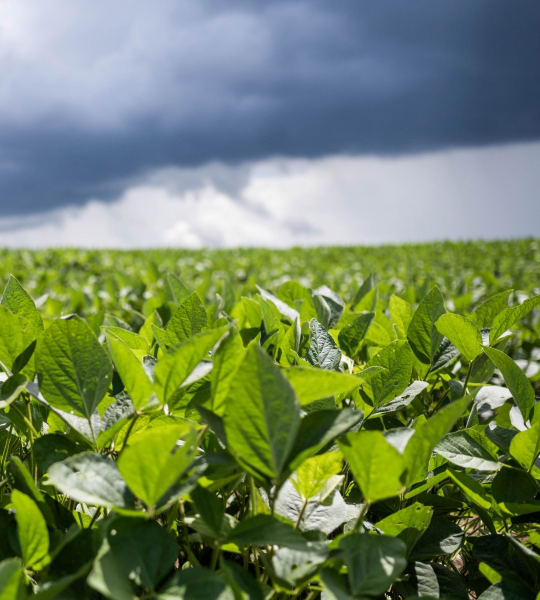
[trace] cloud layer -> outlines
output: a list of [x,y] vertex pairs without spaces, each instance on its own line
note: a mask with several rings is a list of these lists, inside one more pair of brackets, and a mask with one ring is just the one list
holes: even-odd
[[321,159],[265,160],[230,168],[218,164],[196,169],[168,169],[151,173],[144,183],[133,185],[113,202],[91,201],[80,207],[73,206],[27,217],[0,218],[0,245],[36,247],[44,246],[135,247],[179,246],[189,248],[251,246],[287,247],[292,245],[397,243],[449,239],[538,236],[540,171],[534,166],[540,164],[540,143],[496,148],[457,150],[401,157],[334,156]]
[[157,169],[196,167],[213,161],[234,166],[275,156],[315,158],[331,155],[390,155],[453,147],[538,139],[540,135],[540,37],[538,33],[540,5],[536,0],[475,2],[460,0],[450,2],[383,0],[377,2],[302,0],[156,0],[151,3],[128,0],[0,0],[0,215],[20,215],[67,205],[84,205],[91,196],[113,201],[125,190],[144,184]]

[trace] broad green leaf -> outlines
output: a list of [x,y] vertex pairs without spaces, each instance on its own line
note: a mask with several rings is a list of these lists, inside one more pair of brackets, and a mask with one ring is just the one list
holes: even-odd
[[133,508],[134,500],[133,496],[122,478],[115,462],[98,454],[86,452],[69,457],[61,462],[54,463],[49,469],[49,480],[52,485],[72,499],[78,502],[110,508]]
[[[0,361],[9,371],[13,371],[16,359],[31,345],[35,338],[34,330],[30,321],[21,315],[16,315],[10,311],[7,307],[0,305]],[[25,375],[29,369],[25,369],[24,371]]]
[[81,447],[76,443],[70,439],[67,435],[59,433],[52,433],[42,436],[34,441],[34,453],[35,459],[41,471],[47,472],[50,466],[67,458],[81,452]]
[[450,468],[447,473],[463,492],[469,501],[483,509],[489,511],[491,508],[491,504],[487,498],[485,492],[480,483],[462,471],[456,471]]
[[399,538],[405,543],[408,556],[415,545],[427,529],[430,524],[433,512],[432,508],[416,502],[407,507],[387,516],[376,524],[376,528],[387,535]]
[[537,479],[540,479],[540,469],[535,463],[540,453],[540,420],[530,428],[515,435],[510,444],[510,454],[530,473]]
[[135,593],[134,586],[129,577],[118,563],[117,557],[112,552],[108,539],[104,539],[92,565],[92,570],[87,579],[87,584],[92,588],[97,591],[110,600],[136,600],[137,597]]
[[427,528],[414,547],[409,558],[411,560],[427,560],[435,557],[452,554],[458,550],[463,544],[465,540],[465,532],[454,522],[446,518],[434,517]]
[[185,300],[190,294],[190,290],[181,278],[170,272],[167,276],[167,280],[171,291],[173,296],[176,303],[179,304]]
[[[354,309],[359,302],[370,292],[376,289],[376,284],[375,277],[373,273],[369,273],[368,277],[364,280],[362,284],[356,293],[351,303],[351,308]],[[368,310],[374,310],[376,306],[371,306]]]
[[23,390],[25,390],[28,380],[24,375],[18,373],[11,376],[5,381],[0,383],[0,409],[8,407],[13,401],[17,399]]
[[435,446],[434,451],[441,456],[453,464],[467,468],[490,472],[499,470],[502,465],[487,449],[472,438],[465,430],[448,434]]
[[148,377],[141,363],[132,351],[122,340],[108,333],[107,337],[109,348],[116,368],[124,384],[125,389],[129,395],[136,409],[142,408],[147,405],[153,394],[153,384]]
[[503,468],[495,477],[492,483],[491,491],[494,498],[498,503],[525,503],[534,499],[537,493],[537,488],[534,480],[531,475],[522,470],[510,468]]
[[257,289],[260,295],[267,301],[271,302],[275,307],[279,313],[288,319],[292,324],[296,319],[300,318],[300,315],[297,310],[296,310],[269,292],[265,290],[257,285]]
[[361,596],[365,595],[376,596],[383,594],[405,569],[407,564],[406,555],[406,545],[401,539],[385,535],[357,534],[348,535],[340,539],[338,547],[343,553],[343,559],[348,569],[348,576],[353,596]]
[[227,537],[227,541],[248,545],[257,546],[277,545],[300,550],[307,548],[307,542],[300,533],[293,528],[292,525],[285,523],[270,515],[261,514],[246,519],[242,521],[231,531]]
[[342,466],[342,457],[340,452],[330,452],[308,458],[297,468],[295,477],[293,477],[292,482],[299,494],[305,499],[309,499],[317,496],[331,477],[340,473]]
[[509,356],[502,352],[493,348],[484,348],[484,351],[501,372],[506,384],[512,395],[525,421],[529,419],[531,411],[535,403],[535,393],[526,375]]
[[413,360],[413,354],[409,345],[405,340],[396,340],[384,348],[373,357],[366,365],[367,368],[375,366],[384,368],[383,370],[374,374],[364,386],[366,393],[372,398],[373,402],[376,407],[385,402],[389,402],[397,396],[404,392],[410,382],[412,372]]
[[389,307],[390,317],[394,324],[400,339],[406,339],[408,328],[413,315],[413,309],[409,302],[397,296],[391,295],[389,302]]
[[213,412],[219,415],[223,414],[225,407],[230,385],[243,359],[245,352],[241,337],[236,329],[232,328],[226,338],[222,341],[213,357],[213,368],[210,374]]
[[148,507],[153,507],[165,493],[189,467],[193,459],[193,451],[196,441],[196,434],[191,434],[184,442],[182,446],[177,443],[186,430],[185,426],[172,425],[149,429],[131,438],[127,447],[124,448],[117,462],[118,468],[124,480],[137,497],[144,501]]
[[496,316],[493,321],[490,332],[490,343],[493,344],[503,333],[509,329],[518,321],[526,316],[529,312],[540,304],[540,294],[524,301],[521,305],[514,307],[510,307],[505,309]]
[[19,558],[7,558],[0,563],[0,600],[23,600],[26,598],[25,583],[25,577],[23,571],[23,566]]
[[58,319],[52,323],[43,335],[38,346],[36,361],[40,390],[47,401],[54,407],[66,412],[72,412],[85,417],[90,421],[93,414],[106,393],[112,379],[112,366],[109,357],[88,325],[77,316],[63,319]]
[[214,493],[199,485],[198,485],[190,492],[190,496],[195,505],[196,510],[206,524],[212,531],[215,536],[219,536],[222,526],[225,510],[224,502]]
[[444,336],[435,328],[435,323],[446,311],[444,305],[444,298],[438,287],[435,286],[425,297],[421,302],[415,312],[412,318],[407,331],[407,336],[413,350],[419,359],[426,364],[432,363],[435,355]]
[[301,404],[308,404],[316,400],[333,396],[349,393],[358,387],[362,382],[361,376],[351,375],[310,367],[291,367],[283,370],[283,372],[292,386]]
[[285,302],[288,306],[295,307],[300,314],[300,319],[302,323],[311,321],[312,318],[317,318],[317,313],[312,296],[311,291],[294,281],[287,281],[280,287],[278,297]]
[[278,478],[285,466],[289,453],[292,448],[300,422],[300,408],[292,386],[267,354],[255,345],[250,345],[246,352],[244,359],[231,384],[224,414],[224,423],[229,449],[244,462],[271,478]]
[[[432,374],[444,369],[452,363],[452,361],[460,355],[460,350],[453,345],[448,338],[444,337],[435,355],[429,372]],[[475,361],[475,365],[477,365],[479,361]]]
[[36,335],[43,330],[43,323],[41,315],[37,309],[33,300],[20,284],[16,278],[11,275],[4,291],[1,304],[9,309],[12,313],[23,316],[31,323]]
[[138,334],[120,327],[102,327],[109,340],[114,337],[122,341],[129,348],[136,351],[140,351],[144,354],[148,354],[150,350],[150,346],[147,340],[144,336]]
[[426,600],[431,600],[437,598],[448,600],[468,600],[469,596],[463,578],[460,574],[437,563],[409,562],[409,564],[401,581],[396,584],[396,591],[404,598],[422,598]]
[[135,584],[148,589],[155,589],[173,567],[178,555],[178,548],[174,538],[165,527],[160,526],[156,521],[121,517],[116,519],[112,522],[108,540],[110,550],[114,561],[120,570]]
[[370,326],[375,316],[375,312],[369,312],[358,317],[351,323],[342,328],[338,336],[338,341],[341,348],[347,355],[353,358],[358,354],[362,341]]
[[327,286],[323,285],[313,291],[313,298],[323,298],[330,311],[330,316],[326,325],[328,329],[333,328],[339,321],[345,309],[345,303],[336,293]]
[[508,307],[508,299],[513,290],[510,289],[490,297],[475,309],[471,317],[472,321],[474,321],[479,329],[491,327],[493,321],[498,314]]
[[404,461],[408,470],[407,475],[406,482],[409,487],[413,483],[424,480],[427,475],[429,460],[434,449],[437,444],[452,428],[458,419],[465,411],[470,401],[470,397],[466,397],[460,400],[455,401],[437,412],[434,416],[419,425],[415,428],[415,432],[407,444],[404,454]]
[[313,319],[310,323],[310,345],[306,355],[306,360],[311,364],[325,369],[334,370],[339,366],[342,354],[331,336],[320,323]]
[[173,345],[183,342],[194,335],[199,333],[206,327],[208,318],[206,311],[197,293],[194,292],[185,298],[173,314],[166,328],[166,333],[168,344]]
[[435,323],[436,328],[443,336],[447,337],[454,346],[470,361],[474,360],[482,351],[482,337],[480,331],[472,321],[460,315],[447,313],[442,315]]
[[370,503],[397,495],[401,492],[404,486],[401,480],[404,467],[402,455],[387,441],[382,433],[378,431],[365,431],[358,433],[348,434],[338,442],[339,447],[348,463],[353,475],[359,486],[366,501]]
[[222,327],[194,335],[177,346],[159,360],[156,366],[154,374],[154,382],[156,394],[159,400],[164,404],[168,402],[172,396],[186,381],[200,362],[204,359],[209,357],[209,352],[224,334],[228,327]]
[[361,423],[364,415],[362,411],[345,408],[341,410],[325,410],[315,411],[302,418],[295,442],[289,456],[290,468],[294,469],[306,458],[315,454],[325,446]]
[[[170,579],[165,584],[156,597],[157,600],[235,600],[235,596],[232,590],[225,582],[221,576],[207,568],[197,566],[187,569],[176,571]],[[256,598],[252,600],[260,600]]]
[[409,405],[422,391],[428,387],[428,382],[417,380],[412,383],[398,396],[392,400],[378,406],[370,413],[368,418],[374,417],[382,414],[386,414],[399,411]]
[[15,489],[11,494],[11,501],[16,511],[15,517],[17,522],[17,532],[21,548],[23,561],[26,567],[39,570],[50,562],[49,555],[49,536],[45,520],[36,503],[28,496]]

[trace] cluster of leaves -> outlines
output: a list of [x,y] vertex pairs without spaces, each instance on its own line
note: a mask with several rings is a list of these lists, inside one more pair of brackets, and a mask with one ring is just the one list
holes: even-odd
[[9,278],[0,306],[0,495],[0,599],[223,600],[428,598],[535,599],[540,591],[540,407],[534,393],[539,378],[538,295],[526,299],[508,289],[485,298],[445,298],[436,285],[412,303],[408,286],[395,295],[371,274],[346,301],[326,284],[313,289],[288,280],[272,293],[260,287],[251,295],[238,297],[230,285],[204,299],[178,276],[167,276],[168,293],[146,298],[141,312],[129,321],[99,309],[86,319],[72,313],[56,318],[42,312],[15,278]]

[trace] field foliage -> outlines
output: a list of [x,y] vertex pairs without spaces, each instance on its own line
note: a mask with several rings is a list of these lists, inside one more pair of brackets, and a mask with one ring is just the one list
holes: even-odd
[[5,282],[0,317],[0,600],[48,599],[81,600],[234,600],[321,599],[330,600],[421,598],[507,600],[540,598],[540,403],[540,243],[534,240],[392,247],[208,251],[3,251],[0,273]]

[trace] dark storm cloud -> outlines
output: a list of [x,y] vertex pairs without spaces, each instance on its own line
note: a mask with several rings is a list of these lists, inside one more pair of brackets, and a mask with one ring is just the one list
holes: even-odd
[[[200,3],[204,8],[195,15],[182,4],[159,0],[154,9],[167,11],[167,18],[156,22],[155,29],[135,42],[128,26],[131,4],[126,4],[116,32],[112,18],[100,48],[93,47],[92,19],[86,27],[84,10],[91,11],[99,24],[99,4],[81,4],[78,26],[88,37],[63,39],[59,54],[72,44],[83,57],[64,57],[53,75],[40,77],[39,54],[33,71],[23,76],[28,64],[0,52],[0,64],[9,85],[0,88],[0,209],[3,214],[22,214],[70,203],[82,203],[90,197],[109,198],[138,177],[167,166],[194,166],[217,160],[233,164],[275,155],[313,157],[336,153],[406,153],[450,147],[530,140],[540,138],[540,3],[535,1],[472,0],[399,0],[312,2],[244,0]],[[45,73],[50,68],[44,56],[42,68]],[[63,59],[69,67],[62,71]]]

